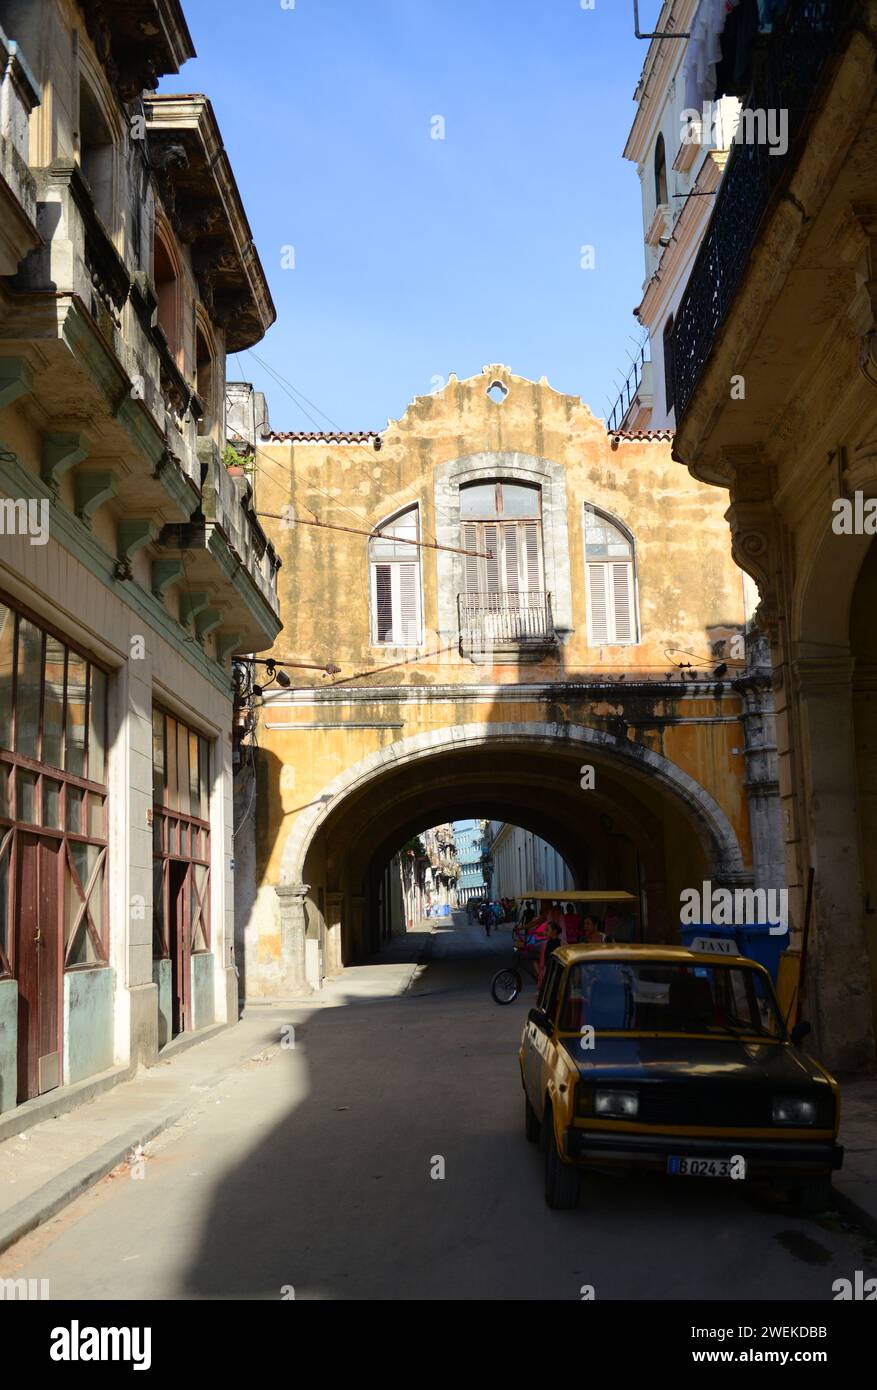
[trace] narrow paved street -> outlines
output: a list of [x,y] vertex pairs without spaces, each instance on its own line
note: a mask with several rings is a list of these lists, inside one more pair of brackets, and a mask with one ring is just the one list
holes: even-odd
[[[489,995],[490,974],[509,953],[508,927],[489,939],[459,914],[428,941],[427,960],[405,995],[367,998],[350,988],[350,999],[269,1016],[296,1022],[295,1049],[279,1049],[233,1073],[186,1121],[150,1146],[142,1181],[119,1171],[0,1259],[0,1275],[49,1278],[52,1298],[223,1298],[296,1299],[580,1299],[583,1285],[592,1285],[597,1299],[758,1299],[831,1299],[831,1281],[860,1269],[877,1274],[877,1252],[869,1238],[836,1216],[818,1220],[793,1214],[772,1198],[723,1186],[603,1176],[588,1180],[577,1212],[551,1213],[542,1200],[542,1156],[524,1140],[516,1047],[533,986],[510,1008],[496,1007]],[[438,1157],[444,1159],[445,1179],[430,1176]],[[424,945],[424,931],[403,945]],[[386,964],[385,973],[398,980],[398,966]],[[342,988],[361,972],[348,971]]]

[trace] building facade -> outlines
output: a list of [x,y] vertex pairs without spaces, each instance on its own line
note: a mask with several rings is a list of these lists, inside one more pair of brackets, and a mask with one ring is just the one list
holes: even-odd
[[874,853],[877,794],[874,610],[877,563],[871,515],[877,496],[877,177],[877,86],[874,73],[877,9],[873,0],[787,0],[771,28],[751,36],[755,61],[745,107],[784,115],[789,135],[785,152],[756,139],[734,148],[692,275],[676,315],[672,340],[678,423],[673,455],[697,478],[731,495],[728,516],[736,558],[759,585],[759,622],[769,644],[777,718],[782,835],[795,941],[805,951],[803,991],[822,1055],[840,1069],[872,1065],[877,987],[877,858]]
[[639,894],[651,938],[676,940],[681,890],[708,878],[723,884],[761,884],[767,862],[754,807],[771,793],[747,744],[748,697],[733,685],[744,661],[728,652],[745,627],[741,575],[730,555],[722,498],[674,464],[664,432],[637,439],[611,434],[580,400],[494,366],[415,401],[380,434],[273,435],[261,443],[255,481],[257,511],[284,561],[278,581],[285,632],[273,655],[289,663],[290,687],[266,689],[257,704],[259,801],[245,932],[247,992],[274,994],[318,988],[330,962],[364,960],[380,941],[375,908],[384,868],[401,846],[427,828],[472,815],[523,827],[556,849],[580,887],[607,882]]
[[270,294],[211,107],[205,96],[155,96],[159,76],[176,73],[194,49],[176,0],[146,0],[138,5],[2,0],[0,14],[3,75],[0,102],[0,776],[0,1110],[38,1102],[64,1086],[152,1061],[178,1035],[237,1018],[237,978],[233,956],[232,653],[271,647],[279,631],[275,552],[253,513],[250,484],[225,470],[225,355],[259,341],[274,317]]
[[570,890],[576,888],[576,881],[572,871],[555,848],[531,832],[510,824],[490,821],[485,832],[485,845],[490,856],[491,874],[491,895],[495,898],[510,898],[520,903],[528,891],[547,889]]
[[471,899],[484,896],[486,889],[483,871],[483,855],[484,839],[481,821],[469,819],[455,822],[454,826],[457,856],[460,864],[460,874],[457,890],[458,904],[463,905]]

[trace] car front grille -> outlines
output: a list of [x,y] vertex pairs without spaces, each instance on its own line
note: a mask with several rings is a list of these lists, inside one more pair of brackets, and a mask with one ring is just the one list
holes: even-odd
[[649,1124],[724,1127],[767,1127],[772,1125],[772,1100],[769,1092],[722,1084],[682,1084],[663,1082],[639,1087],[639,1121]]

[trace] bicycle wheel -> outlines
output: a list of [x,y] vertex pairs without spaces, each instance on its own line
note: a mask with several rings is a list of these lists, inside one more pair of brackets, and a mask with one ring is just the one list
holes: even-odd
[[516,969],[508,967],[501,970],[494,976],[491,986],[491,992],[495,1002],[501,1005],[506,1005],[511,1003],[516,999],[522,988],[522,977]]

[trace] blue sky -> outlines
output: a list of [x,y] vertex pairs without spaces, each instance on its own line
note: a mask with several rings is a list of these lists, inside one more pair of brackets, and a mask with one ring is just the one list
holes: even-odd
[[[278,322],[254,351],[295,388],[289,395],[247,352],[229,362],[229,376],[250,379],[267,394],[274,429],[379,429],[453,370],[462,378],[495,361],[585,399],[598,416],[607,415],[641,333],[632,315],[644,279],[637,171],[621,154],[634,112],[632,97],[647,45],[634,39],[631,0],[596,0],[594,10],[582,10],[580,0],[299,0],[288,10],[277,0],[183,0],[198,56],[160,90],[205,91],[213,102],[278,311]],[[581,246],[595,247],[595,269],[580,268]],[[644,0],[642,19],[649,26],[659,11],[658,0]],[[445,118],[444,140],[430,138],[434,116]]]

